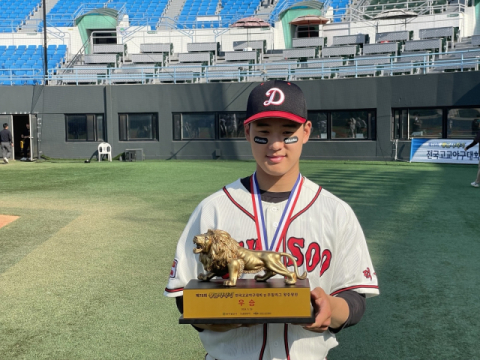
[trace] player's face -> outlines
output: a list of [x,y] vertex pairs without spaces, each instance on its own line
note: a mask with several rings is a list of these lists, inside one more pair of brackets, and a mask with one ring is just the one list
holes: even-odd
[[311,122],[307,121],[304,125],[286,119],[274,118],[268,118],[266,119],[260,119],[249,124],[245,130],[247,139],[251,145],[253,155],[257,163],[257,172],[261,171],[269,175],[279,177],[287,174],[298,175],[299,167],[299,160],[302,150],[303,145],[308,141],[311,130]]

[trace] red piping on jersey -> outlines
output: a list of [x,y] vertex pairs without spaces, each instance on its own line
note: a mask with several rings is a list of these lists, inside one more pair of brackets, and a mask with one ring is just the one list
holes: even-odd
[[223,190],[232,203],[236,206],[243,212],[248,216],[254,221],[255,221],[255,216],[251,214],[244,208],[234,200],[232,196],[231,196],[226,188],[227,187],[223,187]]
[[290,219],[289,225],[299,216],[309,209],[315,202],[319,196],[322,190],[322,187],[320,186],[311,202],[303,209]]
[[[283,249],[284,247],[284,252],[286,252],[286,240],[285,242],[287,232],[289,227],[294,220],[299,216],[308,210],[315,202],[318,198],[322,190],[322,187],[319,187],[314,197],[308,205],[303,209],[293,216],[287,224],[286,224],[284,232],[284,236],[281,238],[281,242],[285,243],[284,244]],[[284,263],[286,264],[286,259],[284,259]],[[280,243],[277,249],[277,250],[277,252],[280,245]]]
[[165,288],[165,292],[172,293],[174,293],[179,292],[184,290],[183,286],[182,288],[171,289]]
[[330,296],[333,296],[345,291],[356,289],[366,288],[375,289],[379,289],[379,286],[377,285],[355,285],[357,286],[352,286],[340,289],[330,294]]
[[266,345],[267,337],[267,324],[264,324],[263,327],[263,342],[262,347],[260,353],[259,360],[262,360],[263,358],[264,353]]
[[286,356],[287,360],[290,360],[289,350],[288,341],[288,324],[285,324],[284,327],[284,341]]

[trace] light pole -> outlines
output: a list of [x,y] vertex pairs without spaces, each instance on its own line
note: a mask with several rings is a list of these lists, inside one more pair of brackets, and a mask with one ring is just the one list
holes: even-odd
[[44,35],[43,44],[44,66],[44,80],[45,86],[48,82],[47,80],[48,76],[48,63],[47,42],[47,33],[46,12],[46,0],[42,0],[43,12],[43,31]]

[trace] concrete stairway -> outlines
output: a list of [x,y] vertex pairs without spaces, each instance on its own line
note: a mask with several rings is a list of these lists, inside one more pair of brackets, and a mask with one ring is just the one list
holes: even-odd
[[170,0],[163,14],[162,13],[162,18],[166,18],[167,19],[162,19],[158,28],[162,30],[169,29],[171,29],[171,26],[166,25],[162,25],[162,23],[166,23],[167,22],[173,25],[172,20],[176,20],[176,19],[180,14],[183,8],[186,1],[187,0]]
[[[39,8],[31,17],[30,17],[18,32],[21,33],[29,33],[36,32],[38,28],[38,25],[43,18],[43,7],[41,2]],[[46,0],[46,8],[47,14],[55,5],[59,0]]]

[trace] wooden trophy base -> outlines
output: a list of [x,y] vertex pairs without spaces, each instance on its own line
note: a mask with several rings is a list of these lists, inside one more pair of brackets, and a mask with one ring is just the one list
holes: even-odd
[[223,280],[212,280],[208,282],[204,282],[197,280],[191,280],[184,289],[183,294],[184,314],[179,320],[179,324],[246,324],[269,323],[290,323],[307,324],[314,323],[310,297],[310,288],[308,279],[300,280],[294,285],[286,285],[284,279],[270,279],[265,282],[258,282],[253,279],[238,279],[236,287],[228,287],[223,285]]

